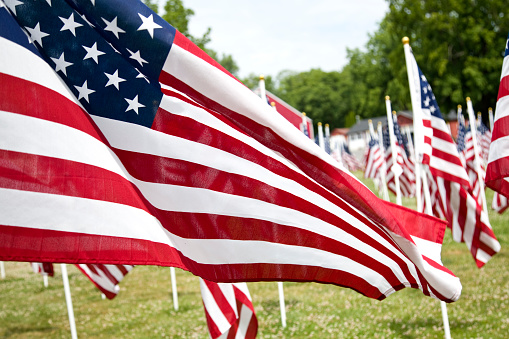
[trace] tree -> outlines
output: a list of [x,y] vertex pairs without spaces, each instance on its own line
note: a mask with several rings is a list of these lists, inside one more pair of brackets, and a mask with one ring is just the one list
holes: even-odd
[[[240,68],[238,66],[231,55],[223,54],[220,56],[213,50],[207,47],[207,45],[211,40],[211,28],[209,27],[202,37],[196,37],[190,34],[188,26],[190,18],[196,13],[192,9],[184,7],[182,0],[167,0],[164,8],[165,12],[161,17],[168,22],[180,32],[184,35],[213,58],[227,70],[235,76]],[[151,3],[151,0],[147,1]]]

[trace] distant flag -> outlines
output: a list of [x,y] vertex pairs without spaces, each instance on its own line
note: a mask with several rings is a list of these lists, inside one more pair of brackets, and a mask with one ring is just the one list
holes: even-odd
[[[419,288],[426,295],[451,302],[460,298],[460,280],[441,264],[440,253],[445,222],[381,200],[270,107],[211,58],[139,1],[70,2],[54,1],[12,2],[17,22],[0,7],[0,255],[0,260],[63,262],[175,266],[207,279],[222,282],[284,280],[329,283],[351,288],[367,296],[380,300],[403,287]],[[21,27],[29,27],[37,48],[29,42]]]
[[413,161],[409,158],[410,153],[409,151],[408,140],[405,139],[402,133],[398,122],[396,116],[395,112],[393,112],[393,119],[394,133],[397,141],[398,153],[402,160],[402,165],[403,172],[400,178],[401,187],[403,196],[408,197],[413,197],[415,194],[415,166]]
[[325,124],[324,133],[324,143],[325,151],[329,154],[331,154],[331,146],[330,135],[330,131],[329,124]]
[[490,145],[486,177],[486,182],[487,186],[500,193],[505,196],[509,196],[509,118],[509,37],[505,47],[505,54],[502,68],[501,77],[493,126],[491,143]]
[[502,214],[509,206],[508,198],[499,193],[495,191],[492,203],[492,209],[496,211],[497,213]]
[[482,118],[480,112],[478,114],[478,125],[477,129],[478,135],[478,141],[480,148],[481,157],[483,161],[483,167],[485,162],[487,162],[489,153],[489,148],[491,141],[491,132],[485,124],[483,123]]
[[96,264],[76,264],[77,267],[108,299],[113,299],[118,293],[120,289],[119,286],[120,281],[132,270],[133,266],[129,265]]
[[308,127],[307,121],[307,117],[305,112],[302,112],[302,121],[300,126],[301,128],[301,130],[306,137],[313,139],[309,131],[310,131]]
[[[368,148],[365,165],[364,177],[374,179],[380,177],[380,170],[384,162],[384,155],[383,155],[378,141],[374,134],[375,133],[370,132],[369,140],[367,148]],[[372,120],[369,120],[370,125]]]
[[251,298],[246,283],[215,283],[200,278],[200,288],[210,336],[212,339],[221,338],[252,339],[256,338],[258,324]]
[[[418,85],[419,102],[425,119],[429,118],[432,132],[431,137],[424,132],[424,143],[431,146],[429,154],[424,154],[423,161],[429,165],[429,169],[437,186],[442,204],[443,212],[449,224],[454,240],[458,242],[465,242],[473,257],[478,267],[482,267],[490,258],[500,250],[500,245],[494,234],[488,219],[488,215],[474,197],[469,193],[470,183],[467,173],[461,162],[457,148],[443,119],[428,81],[418,66],[412,53],[404,54],[410,58],[410,69],[408,69],[410,81]],[[422,146],[423,139],[419,142]],[[432,138],[428,142],[427,138]]]
[[341,158],[343,165],[351,171],[355,171],[363,169],[363,164],[353,155],[349,149],[348,145],[345,143],[343,143],[341,151]]
[[51,263],[31,262],[31,266],[34,272],[34,273],[38,273],[42,275],[53,276],[54,276],[54,271],[53,264]]

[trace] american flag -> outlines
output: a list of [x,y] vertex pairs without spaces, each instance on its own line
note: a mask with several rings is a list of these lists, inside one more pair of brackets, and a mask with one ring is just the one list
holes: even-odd
[[[421,98],[426,97],[423,107],[428,107],[431,117],[431,125],[433,132],[430,143],[432,148],[429,160],[429,169],[435,182],[430,185],[431,194],[434,188],[440,199],[435,199],[435,204],[442,204],[434,207],[436,213],[443,213],[451,228],[453,239],[458,242],[465,242],[473,257],[478,267],[482,267],[490,258],[500,250],[500,245],[495,236],[489,222],[487,213],[483,211],[482,207],[469,191],[471,189],[469,177],[461,162],[458,150],[442,117],[428,83],[415,61],[413,54],[410,55],[414,64],[414,69],[418,69],[418,74],[421,87]],[[415,70],[412,74],[416,75]]]
[[[399,177],[400,183],[400,189],[402,196],[410,197],[415,195],[415,177],[412,170],[408,167],[409,163],[403,148],[397,143],[395,144],[397,157],[396,160],[403,171]],[[395,175],[391,168],[393,164],[392,150],[389,136],[389,132],[386,127],[383,131],[383,136],[385,155],[387,186],[392,193],[397,194],[395,179]]]
[[358,160],[354,154],[352,154],[347,144],[343,142],[341,150],[341,158],[343,165],[351,171],[355,171],[360,170],[363,168],[363,164]]
[[494,192],[494,195],[491,208],[497,212],[497,213],[502,214],[509,207],[509,203],[508,198],[497,192]]
[[[17,23],[1,7],[0,36],[0,260],[172,266],[188,270],[205,279],[218,282],[273,280],[312,281],[346,286],[377,300],[405,287],[420,288],[424,294],[448,301],[458,300],[461,289],[460,280],[441,264],[440,253],[445,223],[379,199],[310,140],[185,37],[140,2],[118,0],[85,2],[57,1],[12,2],[9,8],[15,15]],[[20,27],[25,28],[37,46],[30,44]]]
[[[118,284],[133,267],[129,265],[113,265],[91,264],[77,264],[76,266],[100,291],[109,299],[113,299],[118,294],[119,290]],[[50,276],[54,276],[54,269],[52,263],[46,263],[32,262],[31,265],[34,272],[35,273],[45,274]]]
[[500,193],[505,196],[509,196],[509,181],[507,180],[509,176],[509,134],[508,130],[509,122],[509,37],[505,47],[505,54],[502,67],[501,78],[498,95],[489,154],[486,176],[486,182],[487,186]]
[[200,286],[203,304],[210,336],[212,339],[221,338],[225,338],[252,339],[256,338],[258,324],[250,294],[246,283],[217,283],[206,280],[200,278]]
[[479,126],[477,127],[478,137],[478,142],[480,147],[481,157],[485,163],[487,162],[489,153],[489,148],[491,141],[491,132],[488,128],[483,122],[481,118],[479,116]]
[[380,170],[384,163],[384,156],[380,148],[378,140],[376,139],[374,135],[370,135],[370,140],[368,144],[368,148],[365,165],[364,178],[370,178],[374,179],[380,177]]
[[429,165],[430,170],[434,176],[440,176],[448,180],[456,182],[468,188],[469,182],[468,176],[460,161],[457,149],[446,123],[443,119],[431,87],[421,70],[418,66],[412,52],[411,57],[412,68],[411,73],[415,79],[414,83],[418,84],[418,93],[423,119],[423,140],[416,140],[416,144],[422,157],[422,163]]
[[131,271],[134,266],[128,265],[93,264],[77,264],[76,266],[108,299],[113,299],[118,293],[120,289],[119,286],[120,281]]

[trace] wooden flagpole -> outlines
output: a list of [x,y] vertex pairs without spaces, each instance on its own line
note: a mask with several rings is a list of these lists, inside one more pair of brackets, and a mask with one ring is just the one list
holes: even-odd
[[72,302],[70,289],[66,264],[61,264],[62,278],[63,280],[64,290],[66,302],[68,313],[70,327],[71,333],[71,338],[73,339],[77,339],[77,334],[74,315]]
[[[409,43],[409,37],[403,37],[402,41],[404,49],[409,86],[411,97],[413,116],[414,136],[415,140],[414,145],[414,149],[416,160],[416,190],[417,210],[422,211],[421,186],[421,182],[427,186],[427,178],[424,173],[424,169],[422,165],[422,158],[419,147],[424,138],[420,97],[420,91],[419,91],[416,83],[419,79],[418,71],[412,62],[412,54]],[[442,316],[444,327],[444,334],[446,339],[451,339],[450,329],[446,305],[444,301],[440,301]],[[429,201],[426,201],[427,209],[427,214],[431,214],[431,205]],[[425,186],[425,199],[427,200],[429,196],[429,188]]]

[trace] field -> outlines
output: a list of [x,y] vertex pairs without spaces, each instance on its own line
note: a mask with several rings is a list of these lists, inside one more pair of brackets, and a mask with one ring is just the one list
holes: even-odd
[[[287,318],[287,328],[281,328],[277,284],[273,282],[248,283],[259,324],[258,338],[444,338],[443,326],[439,301],[425,296],[418,290],[405,289],[390,296],[382,302],[366,298],[351,290],[331,285],[311,283],[284,283]],[[179,311],[173,309],[169,268],[139,265],[121,282],[119,295],[113,300],[102,300],[100,293],[73,265],[67,265],[75,314],[78,338],[208,338],[208,333],[201,298],[198,278],[177,268]],[[490,210],[490,222],[503,249],[482,269],[478,269],[465,245],[452,242],[450,231],[446,232],[442,254],[443,263],[461,279],[463,287],[462,295],[458,301],[447,306],[452,338],[509,338],[509,253],[507,247],[509,240],[509,212],[499,215]],[[33,273],[28,263],[5,262],[6,279],[0,281],[0,338],[70,338],[70,331],[59,264],[55,266],[55,277],[49,279],[49,288],[44,288],[42,277]],[[487,200],[490,205],[494,193],[487,189]],[[403,204],[413,208],[414,200],[406,199]]]

